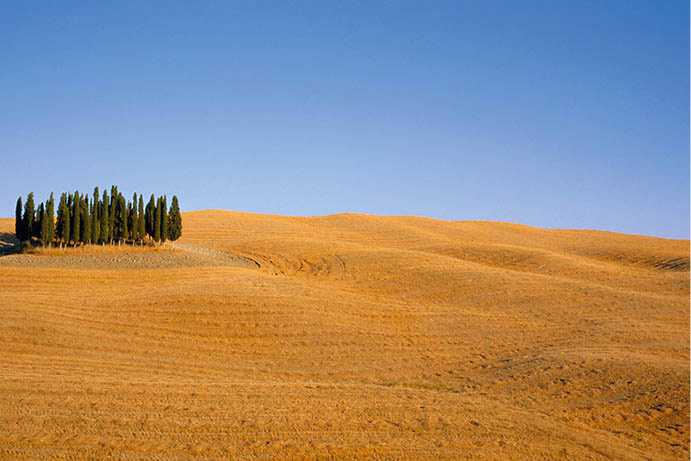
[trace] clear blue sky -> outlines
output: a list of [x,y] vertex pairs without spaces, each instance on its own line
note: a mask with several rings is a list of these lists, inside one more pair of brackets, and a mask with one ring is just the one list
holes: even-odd
[[33,1],[0,2],[0,144],[2,176],[0,183],[0,216],[13,216],[17,196],[33,191],[41,201],[51,192],[118,185],[121,191],[179,195],[183,210],[214,208],[292,215],[316,215],[346,212],[419,215],[454,220],[500,220],[542,227],[586,228],[678,238],[689,238],[689,1],[309,1],[136,1],[103,2]]

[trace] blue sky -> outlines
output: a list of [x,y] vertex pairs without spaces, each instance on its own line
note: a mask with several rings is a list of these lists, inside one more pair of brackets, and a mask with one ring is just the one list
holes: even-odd
[[4,174],[0,186],[0,216],[13,216],[16,197],[33,191],[40,201],[51,192],[118,185],[121,191],[179,195],[183,210],[214,208],[288,215],[318,215],[345,212],[418,215],[453,220],[499,220],[542,227],[599,229],[676,238],[689,238],[689,4],[685,1],[489,1],[290,1],[0,2],[0,149]]

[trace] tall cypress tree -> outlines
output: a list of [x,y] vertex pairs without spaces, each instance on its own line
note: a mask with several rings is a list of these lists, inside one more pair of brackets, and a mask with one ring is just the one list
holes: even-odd
[[143,196],[141,195],[139,196],[138,215],[138,238],[141,242],[145,237],[145,219],[143,203]]
[[47,215],[47,235],[49,244],[55,240],[54,204],[54,196],[52,191],[50,197],[47,203],[46,211]]
[[138,241],[138,231],[139,227],[138,225],[137,202],[137,195],[136,191],[133,195],[133,199],[131,204],[132,205],[128,204],[129,215],[130,219],[130,223],[129,227],[130,231],[130,238],[134,241]]
[[26,239],[24,233],[24,228],[22,216],[23,207],[21,195],[17,200],[15,215],[15,233],[17,238],[21,241],[25,241]]
[[94,187],[93,196],[91,206],[91,218],[92,216],[91,225],[91,240],[92,244],[98,243],[100,236],[100,229],[99,216],[100,212],[99,199],[99,191],[98,187]]
[[167,199],[164,195],[161,201],[161,243],[165,243],[168,238],[168,224],[167,203]]
[[39,206],[38,218],[40,231],[39,232],[39,239],[44,247],[50,241],[49,233],[48,216],[46,212],[45,207],[42,202]]
[[58,208],[57,225],[57,236],[59,240],[63,243],[68,244],[70,240],[70,214],[67,202],[66,194],[62,193]]
[[33,226],[35,218],[35,208],[34,204],[33,193],[29,193],[24,208],[24,214],[22,220],[23,227],[24,231],[25,240],[31,240],[33,233]]
[[182,234],[182,223],[179,205],[177,196],[173,195],[172,202],[168,219],[169,222],[168,227],[168,236],[169,240],[174,241],[178,239]]
[[123,227],[122,238],[123,240],[127,240],[129,237],[129,217],[127,207],[127,201],[121,193],[120,195],[121,219]]
[[36,213],[36,217],[34,225],[35,229],[35,235],[38,240],[43,244],[42,226],[45,221],[44,214],[45,216],[45,209],[43,203],[39,203]]
[[120,240],[121,230],[119,219],[120,215],[119,210],[119,197],[115,196],[111,196],[111,203],[113,205],[109,211],[112,211],[110,218],[113,224],[112,231],[111,229],[112,237],[112,242],[116,242]]
[[155,207],[156,209],[154,197],[152,193],[150,199],[146,207],[146,213],[145,211],[146,219],[146,233],[153,239],[154,235],[155,213]]
[[114,239],[118,241],[127,240],[128,236],[128,230],[127,226],[128,222],[127,206],[125,198],[120,194],[118,194],[115,200],[115,206],[114,211],[115,215],[114,224]]
[[101,203],[100,222],[100,235],[99,240],[102,244],[109,240],[109,218],[108,197],[107,192],[105,189],[103,192],[103,198]]
[[75,242],[75,246],[80,240],[80,235],[81,225],[80,221],[81,213],[81,205],[80,194],[76,190],[72,198],[72,205],[71,216],[72,220],[71,225],[71,240]]
[[85,193],[80,200],[80,231],[81,241],[87,244],[91,243],[91,217],[89,213],[88,198]]
[[111,188],[110,204],[109,213],[109,239],[111,242],[118,239],[116,235],[115,223],[116,219],[116,213],[115,209],[117,205],[118,200],[118,196],[117,187],[113,185]]
[[159,197],[156,202],[154,213],[154,230],[153,228],[154,233],[153,238],[156,243],[160,242],[161,234],[161,218],[162,214],[161,205],[161,198]]

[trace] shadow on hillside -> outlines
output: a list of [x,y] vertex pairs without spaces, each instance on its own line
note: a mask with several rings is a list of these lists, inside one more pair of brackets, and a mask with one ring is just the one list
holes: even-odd
[[14,233],[0,232],[0,254],[6,254],[15,252],[19,247],[19,241]]

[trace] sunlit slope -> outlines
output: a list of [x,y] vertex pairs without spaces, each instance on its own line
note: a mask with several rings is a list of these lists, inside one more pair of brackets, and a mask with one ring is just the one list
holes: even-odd
[[[538,229],[514,224],[487,222],[451,222],[415,217],[383,217],[354,214],[345,214],[311,218],[299,218],[220,211],[203,211],[185,214],[186,231],[182,241],[245,254],[255,258],[267,269],[274,269],[280,273],[336,279],[373,281],[380,278],[389,279],[400,269],[407,278],[430,271],[488,273],[495,277],[501,272],[512,278],[515,272],[548,276],[565,281],[579,281],[604,287],[670,294],[669,289],[688,290],[684,283],[660,286],[660,275],[670,275],[662,278],[684,281],[689,270],[689,243],[685,240],[672,240],[595,231]],[[344,257],[350,261],[346,270]],[[383,267],[378,267],[377,261],[384,262]]]
[[[151,270],[95,270],[0,267],[0,357],[0,453],[8,458],[94,456],[314,457],[449,458],[688,459],[689,415],[689,242],[589,231],[555,231],[501,223],[441,221],[414,217],[382,217],[348,214],[306,219],[219,211],[185,212],[182,244],[219,249],[254,259],[261,268],[207,267]],[[11,232],[14,220],[0,220],[0,236]]]

